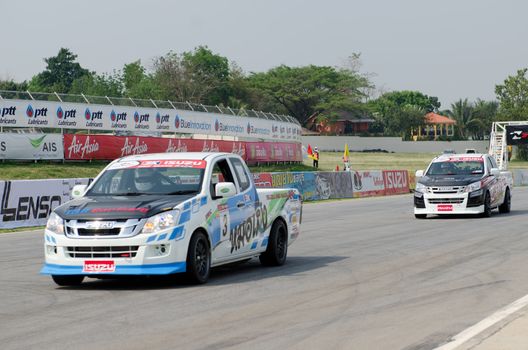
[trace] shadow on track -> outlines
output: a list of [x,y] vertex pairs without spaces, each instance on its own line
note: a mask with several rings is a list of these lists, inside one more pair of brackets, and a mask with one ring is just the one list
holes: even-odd
[[465,219],[482,219],[480,220],[492,219],[495,217],[521,216],[528,215],[528,210],[513,210],[509,213],[498,213],[495,209],[490,218],[483,218],[478,214],[462,214],[458,215],[448,214],[441,214],[429,217],[424,220],[444,220]]
[[[330,264],[348,258],[343,256],[294,256],[288,258],[285,265],[278,267],[263,267],[258,260],[254,258],[247,262],[214,268],[212,269],[210,279],[206,285],[224,285],[242,283],[276,277],[289,276],[325,267]],[[56,287],[62,290],[146,290],[175,289],[193,287],[197,287],[195,284],[189,283],[184,273],[167,276],[114,276],[114,278],[96,279],[86,278],[80,286],[70,287]]]

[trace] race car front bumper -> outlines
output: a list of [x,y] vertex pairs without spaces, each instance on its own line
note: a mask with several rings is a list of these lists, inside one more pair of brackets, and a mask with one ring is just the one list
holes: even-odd
[[479,214],[484,212],[484,201],[485,195],[484,191],[481,190],[470,193],[425,193],[415,192],[414,199],[414,214],[429,214],[433,215],[440,214]]
[[40,274],[53,275],[82,275],[94,277],[105,275],[163,275],[177,273],[186,271],[187,240],[183,239],[183,234],[178,239],[174,239],[173,231],[158,233],[150,235],[141,234],[127,238],[104,239],[98,238],[71,238],[45,230],[44,236],[45,240],[44,250],[45,256],[45,262]]

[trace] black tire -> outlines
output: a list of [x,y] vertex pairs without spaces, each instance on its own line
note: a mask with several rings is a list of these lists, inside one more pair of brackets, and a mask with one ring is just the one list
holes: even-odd
[[192,283],[199,284],[207,283],[210,273],[211,259],[209,243],[205,234],[199,231],[193,235],[189,244],[186,265],[187,263],[187,276]]
[[66,276],[60,275],[52,275],[51,277],[56,284],[60,286],[77,286],[81,284],[84,278],[84,276],[80,275],[70,275]]
[[427,214],[414,214],[416,219],[425,219],[427,216]]
[[490,192],[486,192],[484,203],[484,212],[480,215],[483,217],[491,217],[492,213],[491,202]]
[[499,212],[502,213],[509,213],[511,210],[511,197],[510,192],[508,187],[506,190],[504,201],[499,207]]
[[259,256],[259,259],[262,265],[267,266],[280,266],[284,264],[286,260],[287,256],[288,244],[288,232],[286,226],[283,221],[279,219],[274,222],[271,229],[269,237],[268,244],[266,251]]

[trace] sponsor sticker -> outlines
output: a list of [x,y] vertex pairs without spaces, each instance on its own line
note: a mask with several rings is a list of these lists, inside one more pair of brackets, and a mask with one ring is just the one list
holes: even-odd
[[448,212],[453,211],[453,206],[450,204],[441,204],[437,205],[437,211],[442,212]]
[[83,272],[88,273],[105,273],[114,272],[115,270],[115,264],[113,260],[85,260],[84,263],[83,268]]

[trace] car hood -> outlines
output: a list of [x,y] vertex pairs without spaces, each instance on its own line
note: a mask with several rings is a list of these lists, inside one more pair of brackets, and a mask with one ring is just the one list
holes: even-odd
[[70,201],[55,209],[54,212],[61,217],[68,220],[73,219],[79,219],[83,220],[90,219],[112,220],[119,219],[139,219],[147,217],[172,209],[177,205],[195,196],[196,195],[166,195],[160,196],[145,195],[132,197],[120,196],[108,197],[99,196],[85,197]]
[[459,176],[444,175],[440,176],[425,176],[421,178],[418,182],[426,186],[466,186],[474,182],[481,180],[483,176]]

